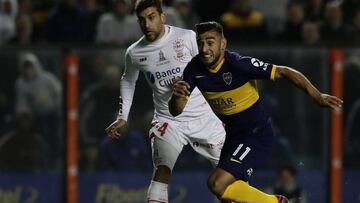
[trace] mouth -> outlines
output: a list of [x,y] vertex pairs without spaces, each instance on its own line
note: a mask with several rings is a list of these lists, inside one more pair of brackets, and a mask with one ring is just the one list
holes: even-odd
[[145,35],[151,35],[155,32],[152,31],[145,31]]
[[211,59],[212,55],[210,54],[202,54],[201,57],[202,58],[205,60],[207,60]]

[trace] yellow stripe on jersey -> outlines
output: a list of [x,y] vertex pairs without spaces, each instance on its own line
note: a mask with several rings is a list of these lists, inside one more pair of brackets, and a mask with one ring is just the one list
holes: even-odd
[[217,73],[220,69],[224,62],[224,57],[219,64],[214,68],[212,69],[207,69],[212,73]]
[[275,75],[277,67],[276,65],[273,65],[271,72],[270,78],[271,80],[275,80]]
[[230,115],[238,113],[245,110],[251,106],[259,99],[259,95],[257,91],[253,85],[249,81],[242,86],[232,90],[221,92],[202,92],[202,93],[210,105],[216,115]]

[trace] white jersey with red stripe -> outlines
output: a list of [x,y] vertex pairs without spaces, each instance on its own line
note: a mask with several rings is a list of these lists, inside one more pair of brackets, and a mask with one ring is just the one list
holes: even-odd
[[162,117],[177,121],[186,121],[198,118],[201,116],[209,113],[211,109],[198,89],[195,89],[190,96],[189,100],[182,114],[174,118],[169,112],[168,107],[168,101],[172,94],[172,85],[175,78],[182,75],[183,71],[187,64],[194,56],[198,54],[198,50],[196,42],[196,35],[194,31],[171,26],[165,24],[165,34],[159,39],[153,42],[148,42],[144,36],[128,48],[125,55],[126,62],[125,69],[121,82],[121,106],[118,117],[122,119],[127,120],[132,103],[137,79],[140,71],[144,73],[147,81],[153,92],[153,101],[155,108],[155,117]]

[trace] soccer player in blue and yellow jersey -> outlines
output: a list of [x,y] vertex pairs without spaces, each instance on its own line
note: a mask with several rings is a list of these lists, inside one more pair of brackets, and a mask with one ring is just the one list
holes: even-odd
[[226,50],[226,39],[224,38],[222,26],[216,22],[205,22],[196,25],[197,39],[199,54],[193,58],[184,71],[182,80],[178,79],[173,86],[173,93],[169,103],[170,113],[174,116],[181,114],[193,89],[197,87],[202,93],[215,113],[225,124],[226,138],[221,154],[219,163],[208,179],[208,185],[211,191],[223,202],[270,203],[283,203],[288,202],[287,198],[277,195],[268,195],[251,186],[247,182],[256,167],[268,158],[272,147],[274,137],[270,118],[265,112],[259,98],[259,94],[252,81],[258,79],[266,79],[273,80],[285,78],[304,91],[320,105],[330,107],[334,109],[341,108],[342,100],[336,97],[319,92],[303,74],[291,68],[262,62],[257,59]]

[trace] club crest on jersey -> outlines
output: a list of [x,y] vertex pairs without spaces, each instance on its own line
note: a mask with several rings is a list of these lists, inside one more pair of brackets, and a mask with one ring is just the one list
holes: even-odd
[[180,60],[182,60],[184,57],[184,51],[183,53],[184,45],[184,40],[182,39],[178,39],[174,40],[173,44],[173,48],[176,54],[175,59]]
[[223,78],[224,82],[228,85],[230,85],[232,81],[232,76],[231,72],[226,72],[228,73],[223,73]]
[[160,50],[159,55],[159,62],[165,61],[166,59],[163,52],[161,51],[163,50]]

